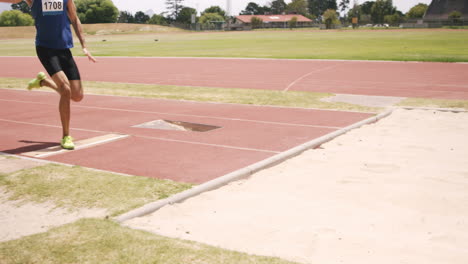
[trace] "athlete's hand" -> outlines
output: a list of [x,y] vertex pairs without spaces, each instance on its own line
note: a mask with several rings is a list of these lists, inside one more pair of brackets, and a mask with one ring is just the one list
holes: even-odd
[[87,56],[89,60],[95,63],[97,62],[97,59],[91,55],[91,53],[85,48],[83,48],[83,51],[86,56]]

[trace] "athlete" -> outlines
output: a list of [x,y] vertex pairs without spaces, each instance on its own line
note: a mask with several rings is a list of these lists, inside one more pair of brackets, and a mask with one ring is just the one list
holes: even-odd
[[[43,72],[39,72],[36,78],[30,81],[28,85],[28,89],[39,88],[43,86],[51,88],[60,94],[59,109],[63,132],[63,136],[60,143],[62,148],[72,150],[75,146],[69,130],[70,124],[70,106],[71,100],[78,102],[83,99],[83,90],[79,71],[70,50],[73,46],[73,39],[70,24],[72,24],[76,35],[80,42],[84,53],[90,61],[96,62],[96,60],[87,49],[82,29],[81,23],[77,15],[75,4],[73,0],[25,0],[31,9],[32,16],[35,20],[36,34],[36,52],[39,59],[51,78],[48,78]],[[0,0],[2,2],[16,4],[22,2],[22,0]]]

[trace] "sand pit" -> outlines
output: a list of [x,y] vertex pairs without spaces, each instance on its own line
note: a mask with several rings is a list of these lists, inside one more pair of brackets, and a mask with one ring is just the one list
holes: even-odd
[[233,183],[217,190],[203,194],[179,204],[165,207],[150,215],[128,221],[126,225],[168,236],[192,240],[254,254],[276,256],[304,263],[373,263],[442,263],[447,264],[466,263],[468,259],[468,161],[468,113],[457,113],[421,110],[396,110],[392,115],[377,123],[355,130],[324,145],[320,149],[308,151],[275,167],[263,171],[246,180]]

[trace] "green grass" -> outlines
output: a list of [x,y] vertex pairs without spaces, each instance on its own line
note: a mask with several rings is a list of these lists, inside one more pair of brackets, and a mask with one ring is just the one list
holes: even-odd
[[[85,93],[105,95],[131,96],[151,98],[158,98],[180,100],[227,103],[281,106],[290,107],[313,108],[369,112],[377,112],[381,110],[380,108],[368,107],[344,103],[334,103],[321,101],[321,99],[332,96],[334,94],[293,91],[284,92],[280,91],[249,89],[215,88],[156,85],[115,83],[97,82],[84,82]],[[0,78],[0,88],[20,88],[24,87],[29,79],[7,78]]]
[[[87,35],[102,35],[135,34],[158,33],[172,33],[183,32],[185,31],[177,28],[161,26],[157,25],[139,24],[129,24],[109,23],[107,24],[83,24],[83,32]],[[16,27],[0,27],[0,39],[10,39],[23,38],[30,39],[35,37],[35,31],[36,31],[34,26],[20,26]]]
[[14,156],[12,156],[1,154],[0,155],[0,159],[11,159],[9,160],[19,159]]
[[468,26],[444,26],[441,28],[448,29],[468,29]]
[[412,98],[407,98],[399,103],[398,106],[424,107],[437,108],[448,108],[461,109],[468,110],[468,100],[452,100],[434,99]]
[[63,264],[74,263],[119,264],[147,264],[203,264],[292,264],[293,262],[284,261],[278,258],[255,256],[213,247],[198,243],[162,237],[145,232],[122,227],[115,223],[107,220],[86,219],[70,224],[56,228],[48,232],[0,244],[0,264],[24,263],[53,264],[58,263]]
[[[89,49],[97,56],[141,56],[202,57],[235,57],[258,58],[326,59],[363,60],[429,61],[450,62],[463,62],[468,61],[468,50],[465,45],[468,41],[468,30],[424,30],[294,30],[272,31],[271,30],[242,32],[204,32],[162,33],[142,34],[137,37],[133,34],[123,35],[87,36]],[[8,39],[0,40],[0,56],[13,55],[22,55],[35,56],[32,39]],[[80,48],[75,48],[74,53],[78,55],[82,55]]]
[[85,208],[102,208],[107,210],[112,217],[151,202],[162,199],[190,188],[190,184],[179,183],[167,180],[162,180],[143,177],[132,177],[97,171],[79,167],[69,167],[61,165],[50,164],[7,174],[0,174],[0,185],[8,191],[9,199],[13,200],[30,201],[39,203],[49,201],[60,207],[72,209]]

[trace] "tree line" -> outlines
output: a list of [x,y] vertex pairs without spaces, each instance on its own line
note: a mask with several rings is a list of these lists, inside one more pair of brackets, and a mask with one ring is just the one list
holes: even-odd
[[[380,24],[385,23],[394,24],[399,23],[407,19],[421,18],[426,11],[428,6],[424,4],[419,4],[415,6],[405,14],[401,12],[394,6],[392,0],[383,0],[367,1],[360,4],[355,0],[353,6],[350,6],[350,0],[318,0],[293,0],[288,4],[283,0],[274,0],[263,6],[251,1],[239,15],[297,14],[303,15],[317,22],[328,22],[331,18],[335,23],[340,17],[342,21],[349,21],[353,18],[357,18],[362,23],[369,23]],[[191,24],[195,18],[195,22],[203,24],[208,23],[224,22],[230,19],[222,8],[218,6],[212,6],[206,9],[197,17],[198,11],[194,8],[183,5],[184,0],[166,0],[166,12],[149,16],[140,10],[134,14],[127,11],[119,11],[111,0],[76,0],[77,13],[82,23],[86,24],[97,23],[133,23],[167,25],[172,23]],[[33,25],[34,21],[30,15],[31,11],[25,1],[18,4],[12,4],[12,11],[4,11],[0,16],[0,26],[26,26]]]
[[352,6],[349,0],[315,0],[294,0],[287,5],[284,0],[274,0],[269,4],[262,6],[254,2],[248,3],[246,8],[240,14],[245,15],[286,14],[300,14],[318,22],[324,22],[331,17],[341,18],[342,21],[351,22],[353,18],[357,18],[360,23],[384,24],[383,23],[395,24],[403,22],[407,20],[422,18],[429,6],[421,3],[413,6],[405,15],[395,7],[392,0],[384,0],[366,1],[361,4],[355,0]]

